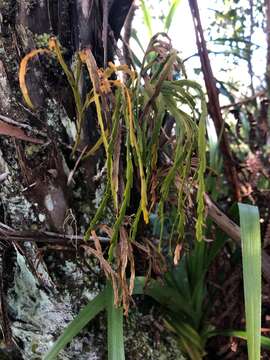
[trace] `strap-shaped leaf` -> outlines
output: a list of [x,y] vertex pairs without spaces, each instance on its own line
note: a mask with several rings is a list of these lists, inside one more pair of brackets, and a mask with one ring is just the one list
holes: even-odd
[[165,19],[165,23],[164,25],[165,31],[167,31],[169,30],[172,23],[172,21],[175,15],[176,10],[181,1],[182,0],[173,0],[170,8],[168,14]]
[[100,312],[105,309],[106,301],[106,289],[105,289],[85,306],[79,313],[73,321],[69,324],[55,343],[42,360],[53,360],[57,358],[57,355],[87,324],[90,321]]
[[108,337],[107,341],[108,345],[108,360],[125,360],[124,348],[123,327],[123,307],[116,307],[114,303],[114,295],[112,287],[108,282],[107,287],[107,331]]
[[239,208],[241,233],[242,251],[243,266],[244,288],[245,303],[246,323],[248,350],[249,360],[260,360],[261,330],[261,241],[259,215],[258,207],[245,204],[238,204]]

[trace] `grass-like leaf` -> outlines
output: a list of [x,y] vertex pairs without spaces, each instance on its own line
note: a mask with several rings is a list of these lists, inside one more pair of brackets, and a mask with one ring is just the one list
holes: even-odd
[[108,282],[107,289],[107,293],[106,297],[107,305],[106,304],[107,310],[107,331],[108,337],[107,341],[108,347],[108,360],[125,360],[124,348],[123,327],[123,307],[116,307],[114,304],[114,295],[112,287]]
[[169,31],[171,24],[177,8],[181,1],[182,0],[173,0],[170,8],[168,14],[165,19],[165,23],[164,25],[165,31]]
[[153,34],[152,25],[152,18],[150,14],[150,12],[147,6],[145,1],[143,0],[141,0],[141,5],[143,13],[143,16],[144,22],[147,28],[150,39],[151,38]]
[[76,317],[67,327],[62,334],[54,344],[52,347],[44,357],[43,360],[52,360],[56,359],[58,354],[87,324],[90,321],[100,312],[105,309],[106,303],[106,289],[105,289],[85,306],[79,313]]
[[245,204],[238,204],[239,208],[240,217],[241,235],[242,249],[243,269],[244,287],[245,305],[246,319],[247,339],[249,360],[260,360],[261,330],[261,242],[259,216],[258,208],[257,207]]

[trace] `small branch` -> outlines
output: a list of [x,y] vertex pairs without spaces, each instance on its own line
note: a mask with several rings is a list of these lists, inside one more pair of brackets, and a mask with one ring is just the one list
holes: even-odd
[[4,122],[8,124],[10,124],[18,127],[32,132],[36,135],[39,135],[47,138],[47,134],[44,132],[34,129],[29,125],[24,123],[18,122],[14,120],[9,117],[5,116],[1,114],[0,115],[0,119]]
[[[236,224],[225,214],[217,207],[207,194],[204,194],[205,203],[207,207],[208,215],[216,224],[219,228],[223,230],[227,235],[239,245],[241,246],[241,242],[240,227]],[[270,257],[264,249],[262,251],[262,267],[263,275],[266,281],[270,284]]]
[[221,106],[221,110],[224,110],[237,107],[248,103],[252,102],[259,97],[262,97],[266,95],[266,91],[261,91],[257,93],[250,97],[248,97],[244,99],[237,101],[239,102],[229,104],[227,105]]
[[104,70],[107,66],[108,58],[108,25],[109,11],[109,7],[108,0],[103,0],[103,16],[102,35],[103,48],[104,54],[103,62]]
[[[46,231],[17,231],[13,229],[2,223],[0,223],[0,241],[16,241],[20,242],[33,241],[37,243],[53,243],[57,244],[62,243],[66,244],[74,242],[79,242],[84,244],[88,243],[84,240],[84,236],[80,235],[70,235],[57,233]],[[106,243],[110,242],[110,238],[106,237],[99,237],[100,242]],[[91,238],[87,241],[94,241],[93,237],[89,237]]]
[[129,45],[131,34],[132,27],[132,23],[135,13],[136,9],[138,8],[134,1],[131,6],[124,25],[123,47],[123,53],[125,61],[125,63],[131,66],[132,62],[130,53],[130,49]]

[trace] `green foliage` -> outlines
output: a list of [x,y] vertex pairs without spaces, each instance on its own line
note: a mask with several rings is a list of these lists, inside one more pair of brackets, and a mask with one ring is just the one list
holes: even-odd
[[[67,327],[49,351],[44,357],[43,360],[52,360],[56,359],[58,354],[88,323],[90,321],[99,313],[105,309],[109,300],[108,297],[112,294],[104,290],[97,296],[86,305],[79,313],[76,317]],[[111,349],[112,352],[115,349]]]
[[141,6],[143,13],[144,22],[147,28],[148,34],[150,38],[153,36],[152,23],[152,19],[151,17],[149,8],[147,6],[145,1],[143,0],[141,0]]
[[[119,231],[126,215],[130,200],[130,194],[134,181],[135,174],[139,172],[141,185],[141,200],[134,221],[131,225],[131,238],[135,239],[140,218],[143,213],[144,223],[148,223],[149,212],[148,208],[150,200],[147,195],[153,180],[153,174],[158,173],[157,163],[159,152],[159,137],[161,133],[162,122],[166,114],[170,114],[175,118],[176,128],[176,145],[170,145],[172,164],[166,176],[158,181],[158,187],[160,198],[159,203],[151,202],[151,208],[158,207],[161,222],[160,249],[162,244],[164,216],[164,209],[169,199],[169,193],[175,186],[176,176],[180,183],[178,195],[177,219],[179,238],[183,238],[185,201],[191,188],[184,193],[184,187],[190,174],[191,155],[195,150],[198,154],[199,160],[199,166],[193,177],[193,182],[198,185],[197,198],[197,215],[196,232],[198,240],[202,240],[202,231],[204,220],[204,205],[203,201],[205,161],[205,129],[206,105],[203,92],[198,84],[187,79],[177,80],[168,80],[174,73],[175,64],[181,63],[175,50],[170,48],[165,57],[160,57],[159,52],[164,50],[166,38],[161,40],[159,35],[155,35],[150,42],[138,77],[130,78],[127,86],[123,84],[117,89],[114,98],[115,107],[112,114],[112,130],[108,137],[107,163],[108,185],[103,199],[95,217],[91,223],[86,235],[86,239],[101,218],[109,198],[113,199],[117,216],[114,224],[109,257],[112,261],[114,250],[118,242]],[[126,165],[125,188],[122,197],[122,203],[118,210],[119,195],[115,180],[112,176],[114,156],[117,134],[120,130],[122,119],[124,119],[125,129]],[[184,104],[187,110],[180,110]],[[186,169],[183,173],[178,170],[182,168]]]
[[108,360],[125,360],[124,348],[123,325],[123,307],[116,307],[114,303],[114,294],[113,289],[110,283],[108,281],[107,288],[106,304],[107,314],[107,327],[108,341],[107,339],[108,347]]
[[[161,9],[161,14],[157,17],[154,18],[151,14],[153,9],[153,3],[151,6],[149,1],[145,0],[140,0],[141,5],[143,25],[146,27],[148,33],[149,41],[153,35],[153,21],[159,21],[159,28],[163,28],[165,33],[169,33],[172,23],[176,16],[176,11],[182,0],[170,0],[166,7],[163,13],[163,6]],[[138,31],[134,28],[132,28],[131,33],[131,37],[135,42],[143,54],[145,53],[145,49],[142,44],[143,42],[138,35]],[[130,48],[132,59],[135,65],[140,69],[142,65],[138,57],[138,54],[135,54]]]
[[123,309],[120,307],[116,307],[114,303],[114,293],[111,284],[108,282],[104,290],[86,305],[75,318],[67,327],[52,347],[44,357],[43,360],[52,360],[56,359],[59,353],[95,316],[105,309],[107,313],[107,329],[108,337],[107,341],[108,347],[108,360],[125,360],[124,349],[123,326]]
[[177,8],[179,5],[181,1],[182,0],[172,0],[171,3],[171,5],[168,13],[166,17],[165,18],[164,25],[164,29],[167,33],[168,32],[170,28],[174,17],[175,17],[175,13]]
[[[204,232],[211,234],[213,225],[210,221],[205,224],[204,197],[206,187],[216,201],[220,195],[214,176],[223,177],[218,147],[219,142],[208,125],[209,175],[205,187],[206,154],[206,141],[205,137],[207,108],[204,94],[200,84],[187,79],[185,70],[176,50],[172,48],[170,40],[164,33],[153,36],[151,12],[145,0],[141,0],[144,23],[151,39],[141,62],[134,53],[133,59],[137,67],[137,73],[124,65],[116,66],[110,62],[108,69],[99,69],[89,49],[76,54],[75,70],[71,70],[65,61],[59,44],[53,37],[49,42],[49,49],[34,50],[23,59],[20,71],[20,84],[27,104],[32,107],[25,80],[28,62],[38,54],[51,54],[57,59],[67,79],[73,94],[76,110],[77,138],[72,150],[74,156],[80,143],[82,127],[86,111],[91,106],[96,113],[101,137],[95,146],[88,150],[82,161],[103,145],[106,171],[106,188],[100,205],[90,224],[85,236],[85,240],[94,235],[96,249],[92,251],[99,260],[108,278],[112,278],[102,292],[84,308],[62,334],[44,359],[53,359],[79,332],[84,326],[103,310],[107,310],[108,346],[108,356],[110,360],[124,359],[123,323],[123,308],[127,313],[129,297],[133,294],[146,294],[160,304],[164,312],[164,319],[167,326],[175,335],[181,349],[193,360],[200,360],[205,356],[207,339],[217,335],[234,336],[247,340],[250,360],[259,360],[261,344],[269,348],[269,339],[260,336],[261,318],[261,245],[258,210],[254,207],[239,204],[241,230],[246,320],[247,331],[224,330],[220,331],[213,328],[206,319],[212,299],[208,297],[206,276],[211,264],[228,239],[217,232],[214,244],[208,246],[204,240]],[[236,0],[223,2],[224,11],[214,10],[216,34],[212,36],[213,52],[218,53],[218,47],[222,46],[222,55],[233,57],[236,64],[243,59],[250,68],[251,91],[253,87],[252,55],[256,47],[252,40],[254,28],[261,25],[253,22],[252,12],[262,6],[260,1],[249,10]],[[132,246],[139,239],[143,248],[143,238],[140,229],[150,233],[149,218],[155,218],[155,228],[159,230],[158,252],[171,255],[173,245],[185,244],[187,219],[191,213],[195,215],[195,232],[196,238],[185,252],[177,266],[170,266],[161,281],[136,277]],[[109,225],[110,246],[108,252],[108,261],[104,258],[96,233],[106,214],[108,203],[113,207],[112,221]],[[219,92],[231,102],[235,102],[234,92],[238,91],[238,83],[218,80]],[[86,66],[92,87],[85,99],[80,96],[79,80]],[[246,116],[250,114],[249,110],[242,112],[235,127],[241,125],[245,140],[250,135],[251,127]],[[165,32],[169,31],[180,0],[173,0],[163,25]],[[174,119],[173,131],[162,146],[160,140],[164,132],[167,115]],[[135,30],[131,34],[142,51],[144,50]],[[139,192],[139,200],[131,202],[134,191]],[[244,159],[243,150],[238,150],[238,158]],[[190,209],[196,197],[196,211]],[[119,294],[124,306],[118,306]],[[126,268],[130,276],[130,281],[126,280]],[[198,161],[196,166],[192,165],[194,158]],[[221,192],[227,193],[228,189],[224,187]],[[119,73],[125,77],[125,81],[121,80]],[[237,145],[244,139],[238,138]],[[229,124],[228,128],[232,129],[234,125]],[[240,111],[237,106],[235,114]]]
[[205,276],[208,269],[205,266],[204,260],[205,243],[196,243],[194,250],[189,254],[183,257],[177,266],[171,266],[168,272],[164,275],[163,282],[156,280],[150,280],[146,281],[146,279],[137,277],[135,283],[134,293],[139,294],[143,293],[153,298],[161,305],[164,312],[164,317],[166,325],[175,335],[182,352],[188,355],[189,358],[193,360],[202,359],[205,353],[205,347],[207,339],[207,335],[211,328],[205,318],[207,293],[205,286]]
[[246,317],[247,339],[249,360],[260,360],[261,324],[261,241],[260,230],[259,213],[257,207],[245,204],[239,204],[241,231],[243,265],[244,284],[245,306]]
[[[229,102],[233,96],[234,100],[238,96],[239,92],[248,93],[253,95],[255,91],[255,79],[257,75],[261,76],[256,65],[256,60],[254,56],[255,52],[259,51],[262,45],[260,38],[263,38],[264,30],[266,25],[264,15],[264,2],[260,0],[256,1],[246,1],[230,0],[225,2],[222,0],[218,0],[214,2],[209,13],[210,24],[208,29],[209,37],[208,48],[211,53],[225,60],[220,62],[220,69],[216,72],[218,79],[229,83],[232,79],[238,90],[231,89]],[[237,75],[230,78],[231,72],[237,70],[240,66],[244,72],[237,79]],[[247,87],[247,78],[249,78],[250,86]]]
[[[85,235],[86,242],[92,234],[95,242],[95,249],[89,248],[89,252],[98,258],[107,277],[112,279],[115,303],[119,305],[119,296],[126,313],[128,311],[129,297],[132,293],[135,268],[131,242],[141,235],[138,231],[140,223],[148,224],[150,211],[158,214],[160,219],[160,239],[158,247],[159,252],[167,252],[168,244],[163,242],[165,212],[167,217],[173,215],[173,226],[169,229],[171,238],[175,237],[177,242],[183,241],[186,222],[186,209],[197,187],[196,205],[196,222],[195,231],[197,240],[201,242],[203,238],[204,214],[204,174],[206,167],[205,119],[207,114],[205,97],[201,88],[196,82],[187,79],[181,61],[166,34],[157,34],[151,39],[138,74],[134,72],[125,65],[115,66],[111,62],[106,70],[98,69],[91,50],[86,49],[77,54],[77,65],[74,74],[65,62],[59,44],[55,38],[50,39],[50,49],[41,52],[51,53],[55,56],[62,68],[73,91],[77,114],[77,138],[73,148],[73,155],[79,144],[85,113],[89,105],[95,108],[101,136],[98,144],[104,147],[107,183],[104,195],[99,207],[94,216]],[[113,308],[111,302],[106,302],[108,313],[108,339],[110,359],[120,359],[125,355],[121,349],[122,329],[121,322],[122,310]],[[110,224],[110,244],[108,252],[108,261],[104,258],[96,232],[110,202],[114,209],[112,224]],[[81,98],[78,83],[78,78],[85,63],[93,87],[84,99]],[[169,114],[174,120],[173,141],[166,141],[166,150],[159,145],[162,129]],[[79,314],[78,327],[71,325],[57,343],[54,351],[58,351],[84,324]],[[131,205],[136,212],[135,216],[130,215],[131,192],[134,186],[140,191],[140,200]],[[25,83],[26,68],[30,58],[26,57],[21,75],[24,93],[31,103]],[[127,78],[126,82],[111,79],[112,75],[118,76],[121,71]],[[119,334],[119,339],[114,339],[110,330],[118,322],[120,327],[113,330]],[[127,285],[126,270],[129,265],[131,275],[131,285]],[[169,160],[169,167],[161,161],[163,151]],[[197,156],[198,166],[191,168],[192,156]],[[177,202],[172,201],[170,193],[177,193]],[[200,311],[201,299],[195,303],[196,311]],[[93,153],[93,148],[86,152],[86,157]],[[111,262],[117,267],[117,274],[113,269]],[[114,354],[115,347],[120,348],[119,353]],[[34,51],[30,53],[32,58],[39,50]],[[203,290],[201,281],[198,290]],[[86,317],[86,322],[92,318]]]
[[[240,339],[247,340],[247,332],[245,331],[229,330],[217,331],[219,330],[214,330],[209,332],[208,337],[221,336],[235,337]],[[270,350],[270,340],[268,337],[262,336],[260,338],[261,344],[264,349]]]

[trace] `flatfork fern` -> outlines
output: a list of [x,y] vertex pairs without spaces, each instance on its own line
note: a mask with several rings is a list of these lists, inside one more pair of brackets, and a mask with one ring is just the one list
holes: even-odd
[[[98,67],[90,49],[86,49],[77,54],[77,65],[74,72],[67,66],[56,38],[50,38],[49,48],[34,50],[22,60],[20,70],[20,82],[24,98],[29,106],[33,106],[25,82],[28,64],[33,56],[44,53],[51,54],[56,58],[63,70],[72,89],[77,115],[77,138],[73,148],[73,156],[80,145],[80,135],[87,108],[91,106],[95,109],[101,136],[97,144],[86,152],[86,157],[94,153],[97,148],[103,144],[105,152],[105,162],[107,170],[106,188],[100,205],[85,234],[86,241],[102,220],[109,202],[114,205],[114,219],[111,225],[111,240],[108,256],[110,262],[116,261],[119,275],[119,288],[127,287],[125,272],[128,263],[134,273],[134,261],[130,244],[138,235],[138,226],[141,221],[148,225],[150,212],[159,214],[160,220],[160,233],[159,250],[162,251],[163,247],[165,213],[174,214],[173,226],[171,230],[171,238],[175,236],[179,241],[183,240],[186,220],[186,208],[190,202],[195,189],[197,189],[196,236],[198,241],[202,241],[204,221],[204,175],[206,163],[205,156],[205,133],[206,103],[202,89],[196,82],[187,80],[183,66],[167,35],[163,33],[156,35],[151,39],[143,60],[141,67],[137,73],[124,65],[117,66],[110,62],[106,70]],[[92,87],[86,98],[82,98],[78,85],[78,78],[82,73],[84,63],[89,74]],[[170,139],[161,145],[160,139],[164,132],[165,118],[169,115],[175,120]],[[124,306],[128,309],[128,298],[131,294],[132,285],[129,291],[121,291]],[[131,204],[131,191],[139,190],[140,198]],[[198,166],[192,166],[192,160],[196,156]],[[177,202],[172,201],[171,196],[172,192],[176,194]],[[120,80],[126,77],[126,81]],[[118,171],[121,167],[124,171]],[[131,279],[135,277],[133,272]]]

